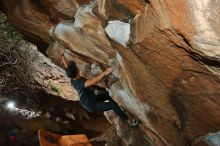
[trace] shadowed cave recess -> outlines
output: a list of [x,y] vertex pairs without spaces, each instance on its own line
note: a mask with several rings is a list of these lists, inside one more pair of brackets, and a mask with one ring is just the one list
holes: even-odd
[[[6,15],[7,20],[1,22],[1,26],[12,25],[23,37],[27,41],[19,40],[19,45],[15,45],[27,54],[27,64],[31,64],[31,76],[34,80],[29,85],[34,85],[34,90],[30,88],[34,96],[9,95],[1,97],[1,119],[5,119],[2,128],[7,133],[15,133],[26,136],[31,133],[34,138],[38,129],[45,129],[58,134],[72,134],[81,133],[86,134],[93,145],[124,146],[220,146],[220,140],[220,61],[220,31],[219,27],[220,23],[219,15],[220,9],[218,0],[107,0],[19,0],[0,0],[0,10]],[[111,111],[103,113],[91,114],[82,108],[78,102],[76,91],[71,87],[70,82],[65,73],[61,55],[64,50],[66,59],[75,61],[83,76],[90,78],[109,67],[113,67],[113,72],[103,80],[99,85],[108,89],[111,96],[130,116],[140,119],[143,123],[137,128],[130,128]],[[18,101],[16,111],[8,111],[5,107],[10,99]],[[33,145],[39,141],[35,137],[32,141]],[[14,34],[11,41],[20,36]],[[12,46],[1,47],[1,49],[6,50]],[[25,91],[29,86],[19,90]],[[3,63],[8,59],[3,57]],[[14,64],[13,60],[10,65]]]

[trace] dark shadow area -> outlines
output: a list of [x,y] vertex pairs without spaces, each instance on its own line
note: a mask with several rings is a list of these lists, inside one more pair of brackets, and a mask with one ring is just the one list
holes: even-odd
[[95,141],[90,143],[94,146],[103,146],[107,143],[104,141]]
[[[94,114],[88,113],[79,103],[79,101],[71,101],[63,99],[59,96],[50,94],[42,90],[36,91],[36,93],[38,100],[37,108],[33,109],[25,106],[27,101],[23,96],[13,95],[9,96],[7,100],[1,102],[0,119],[3,121],[0,126],[0,135],[3,134],[5,138],[3,138],[2,143],[10,145],[21,146],[30,146],[30,144],[33,146],[38,146],[37,130],[43,129],[56,134],[65,135],[84,134],[90,139],[94,139],[93,143],[92,141],[93,146],[103,146],[105,143],[113,141],[111,139],[112,135],[116,135],[114,128],[108,122],[102,113],[98,113]],[[16,103],[16,108],[21,110],[27,110],[22,113],[19,111],[12,111],[6,107],[8,101],[12,101]],[[70,113],[75,116],[75,120],[74,120],[66,116],[66,112]],[[16,136],[16,140],[10,140],[10,133],[14,133]],[[35,117],[33,115],[40,111],[41,113],[39,116]],[[50,114],[50,117],[45,117],[46,112]],[[37,112],[35,113],[30,113],[26,113],[30,111]],[[89,119],[88,120],[84,114],[88,115]],[[1,137],[0,139],[0,146],[1,146]],[[31,114],[33,117],[30,116]]]

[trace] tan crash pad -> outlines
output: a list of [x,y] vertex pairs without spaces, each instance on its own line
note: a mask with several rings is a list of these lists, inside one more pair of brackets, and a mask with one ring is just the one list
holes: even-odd
[[89,142],[88,137],[87,139],[86,135],[82,134],[76,135],[60,135],[48,132],[48,131],[43,130],[39,130],[38,133],[40,144],[40,146],[92,146]]

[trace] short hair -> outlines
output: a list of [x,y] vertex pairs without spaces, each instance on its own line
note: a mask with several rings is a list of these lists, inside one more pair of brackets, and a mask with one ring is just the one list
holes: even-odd
[[75,78],[77,74],[78,70],[78,69],[75,62],[74,61],[70,61],[69,60],[68,65],[65,71],[66,71],[66,75],[71,78],[71,77]]

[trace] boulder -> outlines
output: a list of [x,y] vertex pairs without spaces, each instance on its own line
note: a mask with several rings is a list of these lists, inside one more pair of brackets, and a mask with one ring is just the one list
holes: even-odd
[[[220,5],[218,0],[193,0],[189,1],[175,0],[140,0],[136,1],[128,0],[115,0],[75,1],[75,0],[63,2],[53,1],[37,2],[29,0],[24,0],[20,2],[13,0],[0,0],[1,8],[7,15],[11,23],[25,36],[37,44],[45,43],[51,46],[48,48],[43,48],[47,55],[58,65],[63,68],[59,53],[64,49],[70,50],[64,55],[70,60],[75,60],[80,70],[85,76],[89,76],[92,64],[97,64],[103,71],[108,65],[114,68],[113,74],[106,79],[106,85],[103,81],[104,86],[108,87],[112,96],[117,103],[128,111],[133,116],[139,118],[142,122],[141,131],[151,145],[181,146],[190,145],[204,145],[216,142],[206,142],[205,137],[211,133],[217,133],[220,129],[220,81],[219,77],[220,57],[220,31],[219,27],[220,21],[219,17]],[[125,41],[121,41],[121,37],[116,34],[118,25],[112,25],[109,30],[108,24],[119,21],[126,25],[126,31],[122,31]],[[116,122],[117,125],[121,124]]]

